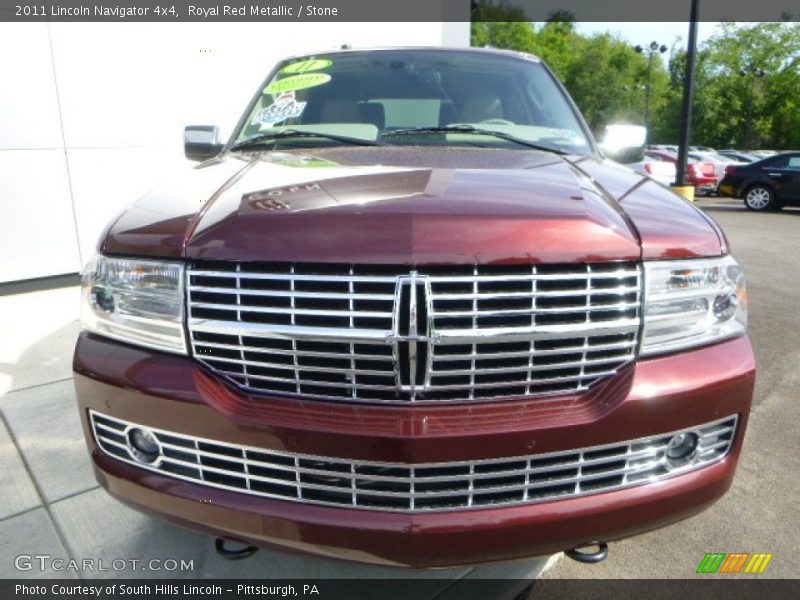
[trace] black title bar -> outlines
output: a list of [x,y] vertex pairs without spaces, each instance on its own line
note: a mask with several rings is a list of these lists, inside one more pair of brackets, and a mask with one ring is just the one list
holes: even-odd
[[213,600],[299,598],[307,600],[499,600],[526,597],[532,600],[573,600],[577,598],[596,600],[627,598],[654,600],[682,598],[701,598],[705,600],[768,600],[800,597],[800,580],[761,579],[757,574],[745,578],[710,575],[699,575],[692,579],[628,580],[599,579],[577,580],[468,579],[437,579],[433,571],[433,578],[363,579],[212,580],[150,579],[60,579],[0,580],[0,597],[4,600],[87,600],[91,599],[166,600],[202,599]]
[[[224,2],[201,0],[118,0],[98,1],[76,0],[0,0],[0,21],[101,22],[278,22],[299,21],[332,22],[434,22],[571,20],[581,22],[679,22],[688,20],[691,0],[470,0],[235,0]],[[699,7],[699,20],[712,22],[723,21],[800,21],[800,3],[796,0],[701,0]]]

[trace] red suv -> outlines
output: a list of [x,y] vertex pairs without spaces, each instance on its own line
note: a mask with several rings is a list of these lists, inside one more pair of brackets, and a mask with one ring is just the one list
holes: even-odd
[[207,160],[170,185],[150,193],[111,223],[83,277],[83,323],[73,362],[78,402],[97,478],[110,493],[136,508],[227,540],[365,562],[424,567],[475,563],[546,554],[635,535],[695,515],[721,497],[731,484],[747,422],[756,371],[746,326],[745,279],[716,223],[662,186],[604,157],[563,87],[537,57],[493,50],[388,49],[326,53],[289,59],[277,66],[259,89],[227,144],[218,144],[214,127],[189,127],[186,134],[186,154]]

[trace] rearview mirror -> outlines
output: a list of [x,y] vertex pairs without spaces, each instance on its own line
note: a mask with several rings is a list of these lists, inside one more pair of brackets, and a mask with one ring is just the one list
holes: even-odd
[[191,160],[202,161],[215,157],[220,153],[224,146],[220,139],[220,135],[219,128],[215,126],[194,125],[185,127],[184,132],[184,149],[186,158]]
[[644,158],[644,150],[647,134],[647,130],[644,126],[619,124],[607,125],[600,147],[603,152],[608,158],[624,164],[628,164],[638,162]]

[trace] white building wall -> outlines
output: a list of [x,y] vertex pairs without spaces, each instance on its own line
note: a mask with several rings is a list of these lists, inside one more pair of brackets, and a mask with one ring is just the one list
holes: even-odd
[[175,170],[189,167],[183,156],[182,129],[187,124],[218,124],[226,137],[258,85],[276,61],[287,55],[348,45],[353,47],[431,45],[465,46],[469,44],[469,23],[366,23],[344,24],[304,23],[182,23],[176,24],[112,23],[94,24],[72,23],[0,23],[0,87],[0,283],[4,282],[76,272],[92,254],[104,226],[118,212]]

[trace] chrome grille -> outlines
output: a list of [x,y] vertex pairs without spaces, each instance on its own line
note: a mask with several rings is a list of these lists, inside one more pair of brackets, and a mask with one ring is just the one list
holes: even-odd
[[640,269],[635,263],[561,265],[410,267],[367,265],[266,264],[225,262],[191,264],[188,274],[189,327],[194,357],[246,390],[282,395],[384,402],[437,402],[519,397],[580,391],[614,373],[634,358],[640,321]]
[[244,446],[152,429],[161,447],[160,456],[151,464],[138,462],[128,449],[128,432],[138,425],[90,411],[92,427],[100,449],[115,458],[158,473],[215,487],[261,496],[319,504],[378,510],[422,512],[541,502],[615,490],[660,480],[706,466],[723,458],[729,452],[736,428],[737,417],[733,416],[683,431],[695,433],[699,440],[696,457],[690,463],[672,466],[666,458],[667,443],[676,432],[606,445],[553,453],[499,459],[425,464],[381,463],[296,454]]

